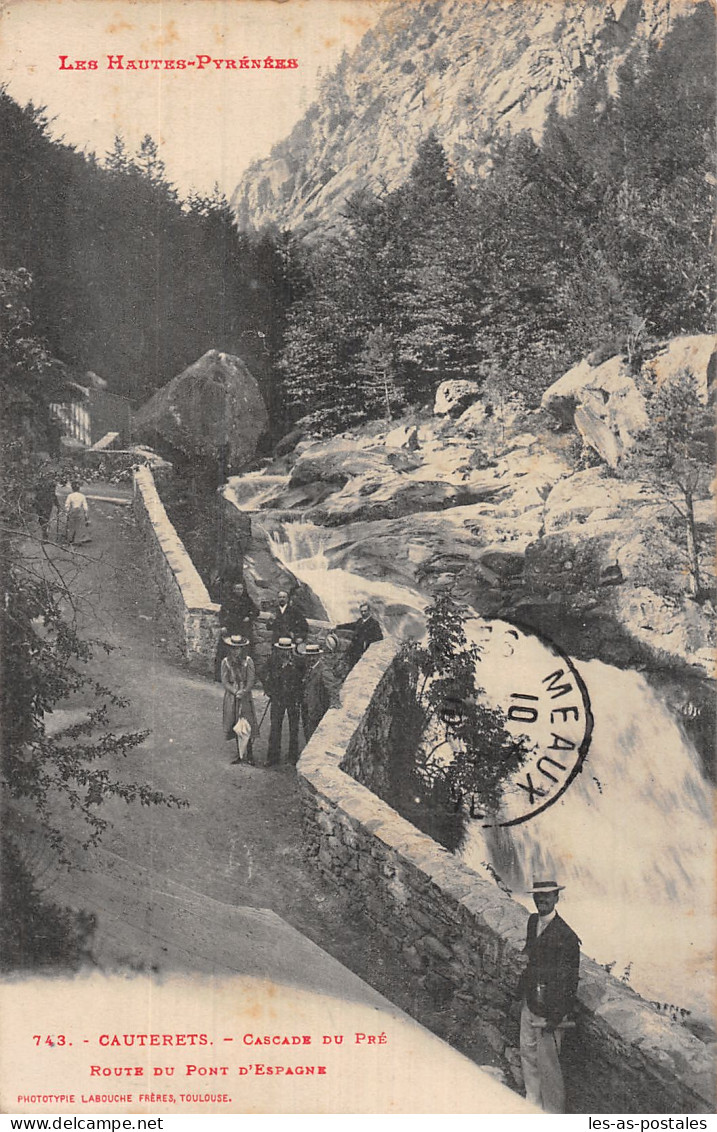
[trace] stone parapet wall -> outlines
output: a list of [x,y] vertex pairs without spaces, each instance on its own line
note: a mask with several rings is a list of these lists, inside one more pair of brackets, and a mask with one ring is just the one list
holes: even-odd
[[[213,675],[220,625],[220,605],[212,601],[204,583],[171,521],[159,496],[152,471],[147,467],[140,467],[134,474],[133,510],[144,541],[153,576],[164,602],[175,641],[192,667],[208,675]],[[270,611],[261,611],[253,626],[252,652],[260,679],[266,670],[272,646],[272,636],[268,626],[274,614]],[[321,641],[330,628],[328,622],[308,618],[309,641]],[[250,519],[234,507],[241,537],[249,539]],[[340,652],[346,648],[346,635],[338,634]]]
[[[387,947],[400,954],[422,994],[430,997],[434,1008],[430,1017],[417,1016],[429,1026],[442,1014],[448,1019],[444,1036],[461,1046],[461,1032],[477,1034],[488,1044],[516,1086],[521,1084],[518,1043],[520,1005],[514,994],[520,972],[518,957],[525,940],[527,912],[491,882],[485,880],[403,818],[346,772],[346,767],[374,782],[381,779],[376,767],[385,757],[389,710],[396,673],[392,641],[372,646],[344,683],[341,709],[328,711],[297,764],[301,788],[306,852],[326,877],[341,889],[351,907],[367,916]],[[585,955],[581,960],[577,1029],[566,1036],[564,1057],[571,1108],[580,1112],[701,1113],[714,1111],[714,1063],[711,1050],[683,1027],[668,1020]]]
[[168,623],[167,627],[172,633],[184,656],[192,667],[209,675],[213,672],[219,625],[219,606],[211,600],[207,589],[169,518],[157,490],[151,470],[141,466],[134,474],[133,511],[145,545],[153,576],[164,602]]

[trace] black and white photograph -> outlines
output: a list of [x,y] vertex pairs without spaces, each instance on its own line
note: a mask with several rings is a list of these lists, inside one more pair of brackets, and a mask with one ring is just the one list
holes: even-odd
[[2,857],[0,879],[0,1113],[137,1117],[238,1114],[541,1114],[670,1116],[670,1128],[701,1129],[716,1108],[715,881],[715,246],[717,15],[704,0],[8,0],[0,8],[0,348]]

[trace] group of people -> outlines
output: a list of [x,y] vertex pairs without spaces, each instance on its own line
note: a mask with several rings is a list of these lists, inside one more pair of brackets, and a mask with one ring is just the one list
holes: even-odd
[[[529,919],[518,991],[522,1004],[520,1023],[520,1054],[527,1099],[549,1113],[565,1112],[565,1093],[560,1058],[563,1034],[574,1024],[571,1019],[579,975],[580,940],[555,910],[563,887],[552,881],[536,881],[530,890],[537,910]],[[308,623],[283,590],[279,592],[275,613],[268,627],[272,635],[272,651],[262,684],[269,698],[270,725],[267,765],[276,766],[281,762],[281,742],[284,719],[288,718],[290,763],[298,760],[300,724],[307,742],[329,706],[338,706],[340,682],[371,645],[383,637],[382,631],[366,602],[361,605],[359,619],[335,627],[353,633],[347,650],[342,656],[334,630],[327,633],[317,642],[308,641]],[[251,655],[252,627],[259,613],[242,583],[235,583],[226,605],[222,604],[224,635],[221,642],[221,680],[224,687],[224,731],[226,739],[237,739],[237,762],[253,762],[253,745],[259,730],[252,694],[256,680],[256,669]]]
[[[535,882],[529,891],[538,911],[529,917],[518,990],[522,1003],[520,1021],[520,1056],[527,1099],[549,1113],[565,1112],[565,1092],[560,1059],[563,1034],[574,1025],[571,1018],[579,976],[580,940],[555,910],[563,887],[552,880]],[[314,642],[308,640],[309,630],[307,620],[282,589],[269,627],[273,647],[262,683],[269,698],[270,725],[267,765],[276,766],[281,762],[281,742],[284,719],[288,718],[290,763],[298,760],[300,725],[307,742],[329,706],[338,706],[340,683],[369,647],[384,636],[367,603],[361,603],[358,620],[335,626],[336,630],[351,630],[351,640],[343,655],[339,649],[336,633],[332,630]],[[252,656],[254,623],[260,614],[241,580],[233,582],[221,608],[222,636],[218,653],[221,682],[224,687],[224,735],[237,741],[236,762],[253,762],[253,744],[260,731],[252,695],[257,676]]]
[[[292,601],[286,590],[279,590],[273,615],[268,625],[272,646],[268,664],[262,675],[263,688],[269,699],[269,731],[267,766],[277,766],[281,761],[282,735],[286,718],[289,732],[288,761],[294,764],[298,761],[300,726],[306,743],[328,709],[340,705],[340,686],[347,674],[371,644],[383,638],[379,623],[366,603],[361,603],[358,620],[337,625],[335,630],[351,630],[349,646],[343,654],[335,631],[326,632],[318,641],[310,641],[307,619]],[[253,657],[255,624],[260,611],[248,593],[244,581],[238,578],[230,582],[221,604],[219,645],[217,650],[216,675],[224,687],[223,726],[225,739],[236,741],[236,762],[253,763],[253,746],[263,721],[258,722],[252,694],[257,681],[256,666]]]
[[90,540],[88,530],[90,523],[88,502],[86,496],[81,490],[81,482],[77,479],[71,480],[71,490],[65,498],[64,506],[60,504],[56,493],[57,481],[53,475],[45,473],[38,478],[34,490],[34,505],[41,531],[43,540],[47,540],[53,512],[57,511],[58,529],[60,515],[64,512],[66,521],[65,530],[65,542],[71,546],[79,545]]

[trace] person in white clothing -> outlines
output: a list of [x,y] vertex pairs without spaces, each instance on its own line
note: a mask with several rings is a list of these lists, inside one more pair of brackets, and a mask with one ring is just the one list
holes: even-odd
[[65,499],[65,509],[67,521],[66,532],[66,540],[69,545],[76,545],[89,540],[86,536],[86,527],[90,524],[87,497],[81,492],[79,481],[72,481],[72,490]]

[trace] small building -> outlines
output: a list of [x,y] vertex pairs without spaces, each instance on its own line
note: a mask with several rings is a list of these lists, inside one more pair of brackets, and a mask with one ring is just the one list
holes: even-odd
[[92,373],[88,373],[89,384],[84,385],[74,381],[66,381],[63,388],[50,403],[50,409],[61,430],[62,435],[70,438],[89,448],[109,432],[118,433],[118,444],[123,447],[131,443],[131,414],[128,400],[107,390],[103,379]]

